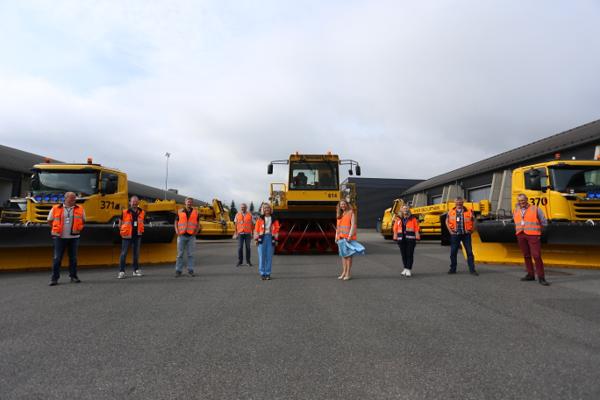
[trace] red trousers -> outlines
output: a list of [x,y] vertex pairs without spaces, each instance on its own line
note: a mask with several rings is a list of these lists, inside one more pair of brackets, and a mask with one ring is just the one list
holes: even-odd
[[[537,275],[538,278],[544,278],[544,268],[541,256],[541,236],[527,235],[521,232],[517,237],[518,244],[523,254],[528,276],[533,276]],[[532,257],[535,262],[536,275],[533,269]]]

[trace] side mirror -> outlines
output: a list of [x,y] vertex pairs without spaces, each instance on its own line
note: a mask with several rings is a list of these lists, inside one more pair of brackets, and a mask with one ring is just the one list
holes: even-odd
[[361,175],[361,168],[358,164],[355,169],[356,171],[356,175],[359,176]]
[[270,164],[269,163],[267,172],[269,175],[273,173],[273,164]]
[[351,168],[348,170],[348,174],[350,175],[353,175],[353,172]]

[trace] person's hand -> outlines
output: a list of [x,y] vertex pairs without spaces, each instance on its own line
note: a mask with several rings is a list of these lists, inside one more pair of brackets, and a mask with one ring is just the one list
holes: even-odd
[[238,235],[236,234],[235,233],[232,237],[232,239],[237,239]]
[[420,234],[416,234],[416,240],[421,240],[421,238]]
[[398,238],[396,234],[393,235],[393,240],[396,241],[398,240]]

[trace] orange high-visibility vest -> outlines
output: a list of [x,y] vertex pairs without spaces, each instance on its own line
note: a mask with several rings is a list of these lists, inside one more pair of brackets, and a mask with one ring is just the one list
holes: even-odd
[[248,211],[245,215],[240,212],[239,211],[236,215],[234,220],[236,228],[236,233],[241,234],[239,233],[248,234],[252,233],[252,216]]
[[271,228],[271,232],[265,232],[265,223],[264,219],[260,218],[256,221],[255,227],[254,231],[256,236],[260,236],[265,234],[268,233],[272,234],[274,236],[278,235],[280,229],[280,225],[278,220],[274,220],[272,216]]
[[[64,204],[53,206],[52,211],[52,216],[53,218],[51,231],[51,235],[60,237],[63,231],[63,224]],[[84,211],[82,207],[76,204],[73,208],[73,219],[71,227],[71,235],[79,235],[84,227],[84,222],[83,215]]]
[[339,239],[343,239],[343,238],[351,240],[356,240],[356,230],[350,238],[349,237],[352,223],[352,219],[353,213],[351,212],[349,213],[344,213],[341,217],[337,219],[337,225],[338,235]]
[[[122,238],[127,239],[131,239],[133,232],[133,216],[129,209],[125,209],[127,210],[123,210],[120,230],[120,234]],[[144,218],[145,214],[144,210],[138,208],[137,223],[137,232],[138,236],[142,235],[144,231]]]
[[[465,233],[472,233],[474,226],[474,220],[472,211],[465,207],[463,207],[463,213],[462,213],[464,220],[464,227]],[[447,215],[448,224],[451,230],[456,231],[457,227],[457,222],[456,218],[457,213],[456,211],[456,207],[455,207],[449,211]]]
[[178,235],[182,235],[186,233],[190,235],[193,235],[198,227],[199,221],[197,209],[193,208],[188,221],[187,215],[185,209],[181,209],[178,214],[177,231]]
[[515,223],[515,227],[517,235],[522,233],[528,235],[541,236],[542,232],[542,225],[538,217],[538,207],[529,204],[525,211],[524,216],[522,216],[521,209],[522,208],[518,207],[514,210],[513,216]]
[[[412,239],[416,239],[416,234],[419,233],[420,229],[419,223],[417,218],[411,215],[408,219],[406,223],[406,230],[405,234],[406,238]],[[401,236],[403,232],[402,217],[397,217],[394,223],[393,228],[393,233]]]

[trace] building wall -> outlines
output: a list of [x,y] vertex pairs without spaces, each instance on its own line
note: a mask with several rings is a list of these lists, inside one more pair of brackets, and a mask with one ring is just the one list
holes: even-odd
[[357,189],[358,223],[358,228],[367,228],[372,229],[376,228],[378,221],[382,218],[384,211],[392,205],[394,199],[400,198],[402,193],[409,187],[421,182],[421,180],[407,179],[348,178],[348,181],[355,184]]

